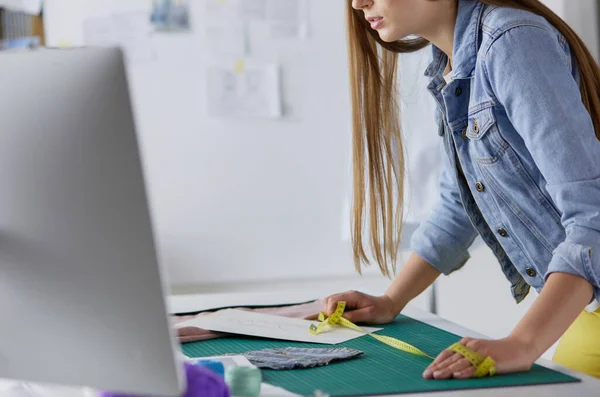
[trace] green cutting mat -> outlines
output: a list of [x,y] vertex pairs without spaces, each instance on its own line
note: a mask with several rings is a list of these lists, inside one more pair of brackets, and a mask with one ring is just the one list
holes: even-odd
[[[301,395],[311,395],[316,388],[334,397],[408,393],[499,387],[575,382],[580,380],[540,366],[535,366],[530,372],[476,379],[462,380],[424,380],[421,375],[432,359],[413,355],[394,349],[368,336],[363,336],[340,345],[365,352],[360,358],[316,368],[279,371],[263,370],[264,381]],[[389,335],[409,343],[434,356],[461,338],[445,331],[405,316],[400,315],[392,324],[385,325],[378,334]],[[331,345],[312,344],[245,337],[233,337],[183,344],[183,352],[189,357],[201,357],[221,355],[230,353],[237,354],[252,350],[281,347],[326,347]]]

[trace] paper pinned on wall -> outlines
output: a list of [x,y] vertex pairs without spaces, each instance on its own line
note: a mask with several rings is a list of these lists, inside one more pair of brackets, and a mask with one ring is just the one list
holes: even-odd
[[181,32],[186,32],[190,30],[190,7],[189,0],[152,0],[152,9],[150,17],[151,23],[158,31]]
[[308,36],[308,2],[305,0],[267,0],[267,18],[269,26],[269,33],[271,38],[276,39],[306,39]]
[[42,0],[0,0],[0,7],[15,11],[19,11],[34,15],[40,15],[42,8]]
[[[204,316],[198,316],[193,319],[178,323],[176,327],[192,326],[208,330],[275,339],[313,343],[332,344],[339,344],[365,335],[366,334],[344,327],[334,326],[334,331],[313,335],[308,331],[312,321],[285,317],[234,309],[226,309]],[[368,332],[375,332],[382,329],[365,327],[364,330]]]
[[281,95],[279,69],[277,64],[252,64],[241,59],[231,64],[220,65],[209,67],[208,72],[208,100],[210,116],[220,118],[261,118],[274,119],[282,117]]
[[83,40],[86,45],[103,46],[114,45],[117,40],[117,36],[114,27],[114,21],[107,17],[105,18],[95,18],[84,21],[83,26],[83,34],[84,38]]
[[267,7],[267,0],[243,0],[238,3],[240,17],[246,21],[263,21],[266,19]]
[[238,8],[238,3],[233,0],[205,0],[205,16],[204,23],[206,39],[209,47],[213,54],[237,57],[243,57],[246,53],[246,29]]
[[105,17],[87,19],[83,25],[83,36],[85,45],[96,46],[120,46],[123,50],[126,56],[128,62],[136,63],[139,62],[149,62],[155,60],[155,56],[151,39],[152,27],[146,11],[115,14]]

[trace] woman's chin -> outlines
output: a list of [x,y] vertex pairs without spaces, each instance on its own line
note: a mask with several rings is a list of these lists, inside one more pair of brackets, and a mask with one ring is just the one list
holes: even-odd
[[397,34],[390,32],[385,29],[382,29],[378,31],[379,36],[382,41],[387,42],[389,43],[398,41],[399,40],[403,38]]

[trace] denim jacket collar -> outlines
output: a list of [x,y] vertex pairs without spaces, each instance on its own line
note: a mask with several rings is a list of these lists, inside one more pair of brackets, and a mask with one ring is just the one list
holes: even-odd
[[[479,35],[481,20],[484,8],[482,3],[478,0],[458,0],[458,8],[453,47],[453,78],[458,79],[468,78],[472,77],[477,57],[478,45],[480,39]],[[433,44],[432,49],[432,61],[427,68],[425,72],[425,76],[439,77],[441,78],[446,66],[447,60],[447,56],[437,47]]]

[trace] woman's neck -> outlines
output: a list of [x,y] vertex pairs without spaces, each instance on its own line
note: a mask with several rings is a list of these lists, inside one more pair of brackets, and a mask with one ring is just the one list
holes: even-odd
[[453,55],[454,34],[458,10],[458,5],[456,0],[446,1],[447,5],[438,7],[439,13],[433,16],[429,24],[432,28],[422,32],[419,36],[429,41],[448,56],[450,66],[452,65]]

